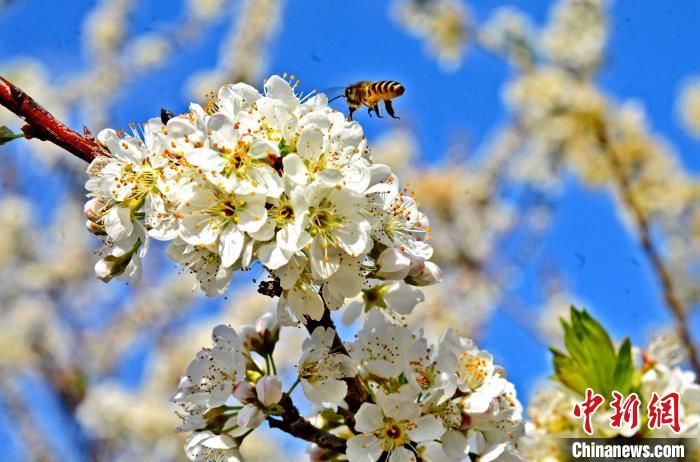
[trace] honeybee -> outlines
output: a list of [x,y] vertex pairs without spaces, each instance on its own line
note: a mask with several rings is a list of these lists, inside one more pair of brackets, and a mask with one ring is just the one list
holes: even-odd
[[404,86],[400,83],[395,81],[359,81],[346,87],[343,95],[347,102],[349,109],[348,120],[352,120],[352,113],[363,105],[368,107],[368,113],[371,117],[373,111],[376,113],[377,117],[382,118],[379,109],[379,102],[383,100],[386,111],[392,118],[399,119],[399,117],[395,115],[391,100],[404,94],[405,90]]

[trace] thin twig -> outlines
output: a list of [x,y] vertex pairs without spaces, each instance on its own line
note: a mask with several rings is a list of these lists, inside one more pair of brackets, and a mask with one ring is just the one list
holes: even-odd
[[642,208],[637,201],[632,190],[632,185],[611,141],[605,127],[601,127],[599,131],[599,140],[601,145],[609,154],[610,165],[621,196],[624,203],[631,212],[637,231],[637,236],[643,251],[647,257],[661,285],[665,302],[675,319],[677,332],[686,349],[689,362],[696,375],[696,380],[700,380],[700,359],[690,331],[686,308],[676,294],[673,280],[659,251],[652,240],[650,223]]
[[22,131],[27,139],[34,138],[50,142],[64,149],[79,158],[89,163],[98,155],[104,154],[102,148],[92,139],[78,133],[66,126],[19,88],[0,76],[0,104],[24,120],[27,124],[22,127]]

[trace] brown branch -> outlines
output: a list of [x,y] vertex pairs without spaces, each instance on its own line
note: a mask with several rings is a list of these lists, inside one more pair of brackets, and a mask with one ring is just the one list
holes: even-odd
[[329,449],[344,455],[346,448],[346,440],[335,435],[322,430],[315,426],[301,415],[289,396],[285,393],[279,403],[284,410],[281,420],[272,417],[268,417],[268,422],[271,428],[277,428],[291,435],[306,441],[311,442],[322,448]]
[[605,127],[600,127],[599,132],[599,140],[601,145],[609,154],[610,163],[620,194],[625,205],[631,212],[637,231],[639,242],[652,267],[661,285],[665,302],[675,319],[677,333],[683,343],[688,355],[689,362],[696,375],[696,380],[700,380],[700,359],[690,331],[686,308],[681,300],[676,294],[673,279],[659,251],[654,244],[651,234],[651,225],[644,211],[634,196],[632,185],[623,165],[618,156]]
[[0,76],[0,105],[5,107],[25,121],[26,125],[21,127],[26,139],[34,138],[50,142],[64,149],[79,158],[89,163],[97,156],[104,153],[101,147],[92,139],[75,132],[57,119],[22,90]]

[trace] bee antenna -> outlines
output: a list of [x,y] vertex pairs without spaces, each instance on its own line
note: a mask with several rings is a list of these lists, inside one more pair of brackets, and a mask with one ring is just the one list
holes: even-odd
[[341,98],[345,98],[345,95],[340,95],[338,96],[337,96],[333,98],[328,101],[329,103],[337,99]]

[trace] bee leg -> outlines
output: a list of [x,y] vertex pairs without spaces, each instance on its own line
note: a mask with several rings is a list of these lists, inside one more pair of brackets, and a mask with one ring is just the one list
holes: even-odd
[[373,108],[378,118],[382,118],[384,117],[380,115],[379,106],[377,103]]
[[368,107],[368,114],[371,118],[372,116],[372,112],[373,108],[369,106]]
[[392,118],[396,119],[400,119],[400,117],[396,116],[394,112],[393,106],[391,100],[385,100],[384,102],[386,111]]
[[353,119],[352,115],[356,108],[350,107],[349,108],[348,120],[352,121]]

